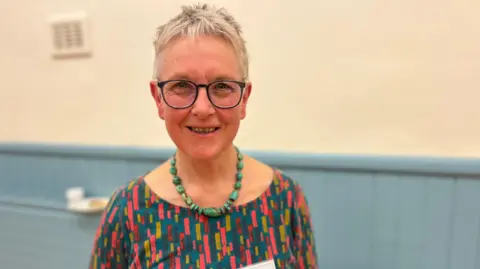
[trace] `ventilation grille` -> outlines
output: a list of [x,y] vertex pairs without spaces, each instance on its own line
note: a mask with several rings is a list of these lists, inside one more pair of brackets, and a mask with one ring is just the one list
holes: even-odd
[[88,56],[92,53],[89,44],[88,35],[87,18],[85,14],[81,13],[82,14],[72,14],[59,16],[50,20],[50,24],[52,32],[52,53],[54,57],[84,56]]

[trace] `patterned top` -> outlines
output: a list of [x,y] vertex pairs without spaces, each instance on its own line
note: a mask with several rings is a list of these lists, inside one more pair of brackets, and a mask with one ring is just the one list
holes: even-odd
[[155,195],[145,182],[143,177],[134,180],[114,193],[101,219],[100,225],[97,231],[90,260],[89,269],[102,269],[106,268],[119,269],[150,269],[181,269],[239,268],[264,261],[274,259],[277,268],[317,268],[317,256],[308,205],[300,186],[293,180],[276,169],[273,180],[269,188],[258,198],[248,203],[232,207],[232,213],[216,218],[210,218],[194,213],[189,208],[173,205]]

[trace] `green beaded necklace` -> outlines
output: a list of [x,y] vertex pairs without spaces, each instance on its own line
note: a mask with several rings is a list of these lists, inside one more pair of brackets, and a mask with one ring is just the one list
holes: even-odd
[[175,153],[170,163],[171,165],[170,172],[173,177],[173,183],[176,187],[177,192],[179,193],[186,205],[190,207],[190,209],[202,215],[202,214],[209,217],[218,217],[226,214],[230,211],[232,206],[238,198],[241,187],[241,181],[243,177],[242,171],[243,167],[243,155],[236,146],[235,148],[237,153],[237,166],[236,181],[234,185],[234,189],[231,194],[229,198],[222,207],[218,208],[202,208],[200,207],[192,201],[191,197],[188,196],[182,184],[179,176],[177,176],[176,160]]

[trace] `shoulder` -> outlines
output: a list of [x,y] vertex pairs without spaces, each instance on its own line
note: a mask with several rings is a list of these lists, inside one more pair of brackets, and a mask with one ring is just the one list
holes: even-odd
[[305,197],[304,192],[300,183],[290,175],[284,172],[279,169],[273,169],[274,175],[273,181],[273,185],[276,187],[276,191],[286,196],[289,205],[293,207],[301,207],[305,206],[307,202]]
[[107,205],[105,209],[104,214],[105,220],[111,222],[116,219],[121,219],[125,214],[125,208],[129,208],[129,204],[138,204],[138,201],[143,198],[143,194],[146,192],[141,189],[144,188],[144,180],[143,176],[131,180],[124,184],[120,186],[111,194]]
[[279,186],[281,191],[286,192],[291,192],[294,194],[303,193],[301,186],[298,181],[288,174],[279,169],[273,168],[272,167],[274,175],[273,181],[274,185]]
[[137,178],[129,180],[128,182],[118,187],[113,193],[110,197],[110,202],[114,205],[120,205],[126,201],[130,198],[132,198],[133,193],[138,191],[138,189],[143,187],[144,177],[142,176]]

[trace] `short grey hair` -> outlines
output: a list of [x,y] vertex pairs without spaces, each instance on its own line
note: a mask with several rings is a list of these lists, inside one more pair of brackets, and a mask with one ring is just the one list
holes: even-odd
[[217,8],[214,6],[206,4],[193,4],[195,5],[182,6],[182,12],[161,26],[157,27],[155,39],[154,43],[155,53],[154,70],[153,79],[156,79],[158,74],[158,64],[157,60],[158,56],[167,45],[170,40],[180,36],[196,37],[201,36],[218,36],[222,38],[232,45],[236,53],[240,63],[240,69],[243,75],[243,79],[248,80],[249,74],[249,59],[245,41],[243,37],[243,31],[240,25],[230,13],[224,8]]

